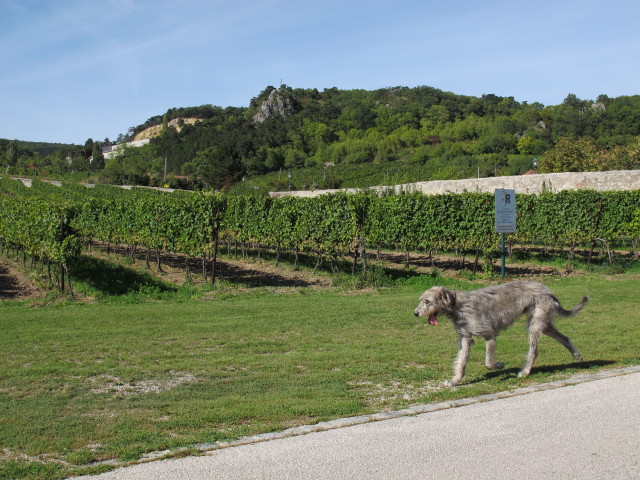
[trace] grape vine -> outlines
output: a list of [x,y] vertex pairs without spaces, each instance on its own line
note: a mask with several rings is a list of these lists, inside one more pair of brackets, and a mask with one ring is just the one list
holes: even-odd
[[[205,278],[209,272],[214,283],[220,242],[240,245],[243,251],[250,245],[258,252],[266,248],[274,249],[276,265],[284,251],[292,252],[297,260],[301,252],[317,256],[316,268],[326,260],[334,268],[336,261],[347,256],[354,258],[354,273],[357,259],[368,249],[396,248],[404,252],[408,264],[409,252],[441,250],[475,253],[475,266],[480,255],[489,255],[496,249],[499,237],[494,231],[494,201],[492,193],[426,195],[419,193],[390,194],[379,196],[367,192],[352,194],[340,193],[312,198],[249,196],[237,196],[221,193],[170,194],[142,189],[126,190],[103,186],[90,189],[71,185],[58,187],[36,181],[28,188],[13,180],[4,178],[0,180],[0,241],[5,252],[13,252],[26,262],[27,256],[58,267],[59,282],[64,290],[64,276],[72,259],[81,253],[83,245],[98,241],[111,245],[127,245],[132,255],[141,247],[147,250],[147,265],[152,254],[160,269],[162,253],[170,252],[183,253],[187,259],[201,258]],[[578,246],[590,248],[590,259],[596,246],[607,253],[613,263],[613,246],[622,240],[629,240],[635,251],[640,233],[638,226],[640,191],[601,192],[582,190],[534,195],[517,194],[517,232],[509,236],[510,244],[528,244],[568,248],[570,256]]]

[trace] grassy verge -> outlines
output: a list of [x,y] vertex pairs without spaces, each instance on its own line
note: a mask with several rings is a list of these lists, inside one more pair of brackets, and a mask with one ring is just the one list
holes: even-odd
[[409,279],[404,286],[356,295],[299,290],[295,295],[274,295],[266,292],[229,296],[211,301],[152,301],[130,304],[68,304],[34,309],[24,305],[0,304],[0,322],[4,333],[0,338],[0,478],[58,478],[111,468],[103,465],[85,467],[89,463],[108,459],[135,460],[147,452],[214,442],[331,419],[505,390],[564,377],[580,371],[640,363],[637,297],[637,276],[622,275],[611,277],[588,275],[548,280],[565,307],[570,308],[586,293],[592,301],[578,317],[557,322],[561,331],[570,336],[586,360],[575,364],[567,352],[553,340],[543,337],[533,376],[522,380],[515,377],[528,345],[522,323],[499,337],[497,353],[507,366],[502,372],[488,372],[483,366],[483,346],[479,343],[473,350],[464,384],[451,390],[438,384],[450,375],[456,348],[455,332],[447,326],[431,327],[411,315],[419,294],[434,283],[456,288],[477,288],[460,280],[422,276]]

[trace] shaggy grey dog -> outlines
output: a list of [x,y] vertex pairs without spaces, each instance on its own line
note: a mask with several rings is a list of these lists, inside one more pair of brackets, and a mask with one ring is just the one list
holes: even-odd
[[516,321],[520,315],[526,314],[529,324],[529,341],[530,347],[526,361],[518,376],[520,377],[529,375],[537,354],[537,346],[540,335],[545,334],[556,340],[569,350],[575,360],[582,361],[581,355],[566,336],[562,334],[552,325],[553,316],[571,317],[581,310],[590,298],[585,295],[577,306],[569,311],[562,308],[559,301],[547,287],[537,282],[516,281],[467,292],[463,291],[453,291],[443,287],[436,286],[424,292],[414,313],[418,317],[428,317],[429,324],[438,325],[437,317],[440,313],[451,318],[459,338],[459,350],[451,380],[444,382],[445,386],[456,386],[463,377],[471,346],[474,344],[473,335],[484,338],[486,342],[486,367],[490,369],[502,369],[504,364],[495,360],[494,354],[497,335]]

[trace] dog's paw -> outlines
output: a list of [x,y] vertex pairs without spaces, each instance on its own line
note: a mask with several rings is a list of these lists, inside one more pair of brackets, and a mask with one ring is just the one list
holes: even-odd
[[528,371],[520,371],[517,376],[519,378],[525,377],[529,375],[531,373]]
[[449,388],[450,387],[454,387],[459,383],[452,380],[446,380],[442,382],[442,386],[445,387]]
[[576,361],[581,362],[583,361],[583,358],[580,353],[575,353],[573,356]]
[[496,370],[503,369],[505,366],[506,365],[502,362],[496,362],[492,365],[486,365],[486,367],[490,370]]

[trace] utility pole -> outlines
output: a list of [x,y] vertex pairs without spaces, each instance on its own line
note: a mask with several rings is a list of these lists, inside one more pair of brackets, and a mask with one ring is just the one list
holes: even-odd
[[164,171],[163,184],[166,184],[167,168],[167,157],[165,157],[164,162]]

